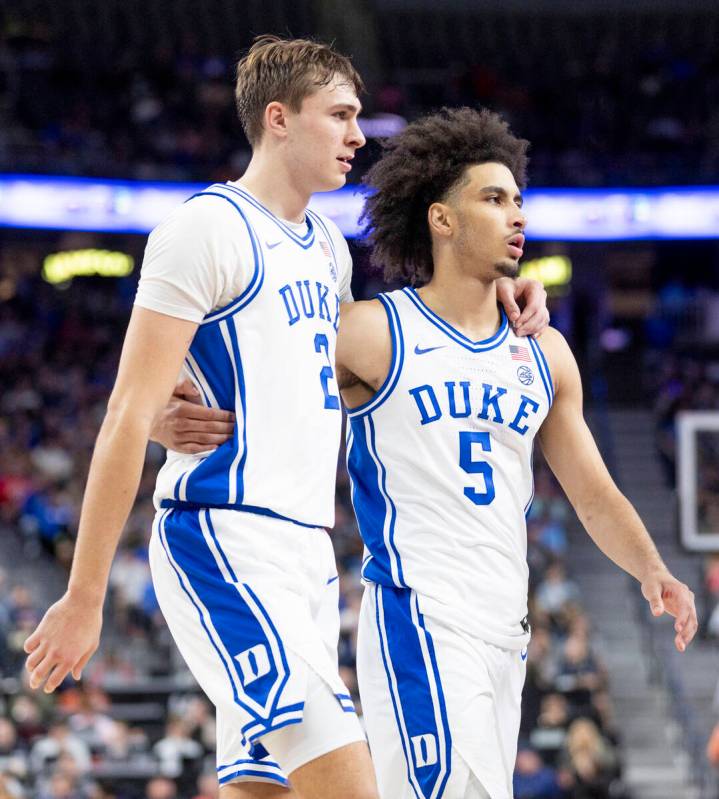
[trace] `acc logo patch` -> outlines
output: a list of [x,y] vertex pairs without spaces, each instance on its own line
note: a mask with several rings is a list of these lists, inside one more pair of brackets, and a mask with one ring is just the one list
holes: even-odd
[[532,369],[528,366],[522,365],[517,368],[517,374],[518,378],[523,385],[528,386],[534,382],[534,375]]

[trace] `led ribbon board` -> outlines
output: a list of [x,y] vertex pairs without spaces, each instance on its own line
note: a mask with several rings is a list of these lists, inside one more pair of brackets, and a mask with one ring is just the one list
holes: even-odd
[[[525,209],[529,220],[527,235],[530,240],[573,241],[608,241],[719,238],[719,186],[707,187],[673,187],[657,189],[530,189],[525,192]],[[206,185],[200,184],[105,180],[26,175],[0,175],[0,227],[72,230],[146,234],[177,206]],[[310,207],[334,220],[347,238],[359,236],[359,218],[363,205],[363,194],[356,187],[348,186],[334,192],[313,196]]]

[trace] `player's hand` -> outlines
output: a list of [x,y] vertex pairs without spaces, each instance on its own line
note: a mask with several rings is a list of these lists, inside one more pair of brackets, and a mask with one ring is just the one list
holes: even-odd
[[78,681],[81,676],[82,670],[98,647],[102,622],[102,605],[78,600],[66,594],[61,599],[49,608],[37,628],[24,642],[24,651],[28,654],[26,668],[30,675],[29,684],[32,689],[37,689],[44,683],[44,693],[50,693],[58,687],[69,673]]
[[641,584],[642,594],[649,603],[652,614],[657,617],[666,612],[676,619],[674,626],[676,634],[674,639],[676,648],[680,652],[684,652],[696,633],[698,624],[693,592],[687,586],[676,579],[668,571],[646,578]]
[[199,393],[190,380],[184,380],[177,385],[170,401],[155,421],[149,437],[166,448],[188,454],[192,454],[214,450],[233,436],[235,417],[231,412],[205,407],[201,402]]
[[498,279],[496,284],[498,299],[502,304],[516,334],[520,336],[533,336],[537,339],[549,324],[549,312],[547,308],[547,294],[542,283],[532,279],[519,277],[515,279],[505,278]]

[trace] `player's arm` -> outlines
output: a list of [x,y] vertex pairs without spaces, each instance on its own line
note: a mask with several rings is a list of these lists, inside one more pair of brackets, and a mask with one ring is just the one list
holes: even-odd
[[497,297],[503,306],[508,318],[518,336],[532,336],[539,338],[549,324],[549,312],[547,308],[547,293],[543,286],[540,282],[533,279],[519,277],[512,279],[504,277],[496,281]]
[[336,372],[338,383],[345,405],[350,408],[356,407],[369,400],[381,386],[389,372],[392,356],[392,344],[386,311],[379,300],[372,300],[342,304],[336,351]]
[[675,617],[675,643],[678,650],[683,652],[698,628],[692,591],[672,575],[662,560],[650,536],[634,508],[619,490],[609,474],[583,417],[581,380],[575,360],[565,340],[558,331],[548,327],[542,340],[555,386],[555,395],[552,407],[539,432],[540,442],[548,464],[558,479],[586,530],[601,550],[618,565],[637,579],[654,615],[659,616],[665,611]]
[[142,471],[147,443],[153,422],[163,409],[172,393],[183,360],[198,324],[135,306],[125,338],[116,381],[96,443],[85,490],[73,563],[66,594],[48,610],[36,630],[25,643],[31,688],[38,688],[46,679],[45,692],[53,691],[70,671],[77,680],[83,667],[97,648],[102,620],[102,608],[111,564],[121,533],[134,502]]

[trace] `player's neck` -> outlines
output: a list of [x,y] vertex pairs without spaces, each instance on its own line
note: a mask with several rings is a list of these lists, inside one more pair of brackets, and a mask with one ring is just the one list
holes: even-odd
[[494,281],[484,282],[476,278],[457,275],[446,269],[435,273],[430,282],[419,290],[420,297],[429,308],[473,341],[481,341],[491,337],[498,329],[501,317],[497,305],[496,287]]
[[252,194],[275,215],[280,218],[292,222],[303,222],[305,214],[305,210],[310,198],[310,193],[305,189],[297,185],[290,172],[279,158],[272,159],[263,151],[254,154],[247,169],[240,180],[240,184]]

